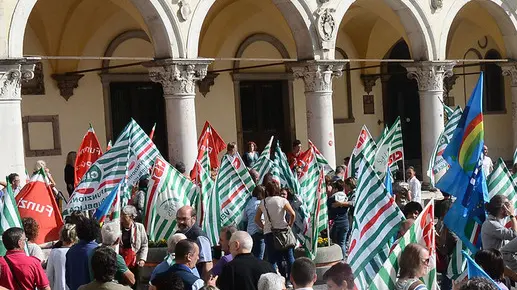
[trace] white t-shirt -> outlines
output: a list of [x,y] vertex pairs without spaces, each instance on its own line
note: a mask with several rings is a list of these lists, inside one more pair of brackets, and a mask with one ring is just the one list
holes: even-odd
[[408,182],[411,196],[411,201],[415,201],[416,202],[421,203],[421,185],[420,181],[415,177],[417,176],[413,176]]
[[490,157],[486,156],[484,156],[482,166],[484,174],[485,172],[485,177],[489,175],[493,169],[493,163]]
[[42,262],[45,261],[45,255],[42,250],[37,244],[32,243],[28,242],[30,243],[27,243],[28,252],[29,256],[33,256],[37,258]]
[[69,248],[56,248],[52,249],[49,255],[46,272],[49,280],[51,289],[68,289],[70,288],[66,285],[65,274],[66,253],[68,252]]
[[[285,206],[289,203],[287,199],[279,196],[275,196],[271,197],[268,197],[260,203],[259,207],[264,215],[265,222],[264,229],[264,234],[271,233],[272,229],[285,229],[289,226],[285,219],[286,213]],[[264,206],[264,201],[267,207],[267,212]],[[269,216],[271,219],[270,221]]]

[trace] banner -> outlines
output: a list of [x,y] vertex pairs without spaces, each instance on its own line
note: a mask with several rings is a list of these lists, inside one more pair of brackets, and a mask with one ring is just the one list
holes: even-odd
[[84,175],[95,161],[102,155],[102,150],[96,135],[92,126],[90,125],[89,129],[85,135],[77,153],[75,164],[75,174],[74,187],[78,187],[77,186]]

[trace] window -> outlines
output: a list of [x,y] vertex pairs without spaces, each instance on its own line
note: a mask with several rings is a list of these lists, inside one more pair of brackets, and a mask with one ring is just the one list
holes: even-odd
[[[504,80],[501,68],[495,63],[486,63],[482,65],[482,69],[485,73],[484,94],[484,111],[490,113],[503,113],[506,111],[505,106],[505,93]],[[485,55],[485,59],[500,59],[502,58],[499,52],[491,48]]]
[[[340,78],[335,78],[333,81],[333,104],[334,122],[335,124],[346,123],[352,123],[356,120],[353,115],[351,84],[350,62],[347,62],[344,67],[343,76]],[[336,47],[335,52],[335,59],[348,59],[348,57],[344,51],[340,48]]]

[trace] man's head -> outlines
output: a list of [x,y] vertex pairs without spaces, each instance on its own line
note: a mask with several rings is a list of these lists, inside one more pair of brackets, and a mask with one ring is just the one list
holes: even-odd
[[405,205],[402,211],[403,211],[404,216],[408,219],[416,219],[423,209],[420,203],[412,201]]
[[345,168],[342,166],[337,166],[335,170],[335,175],[338,176],[342,178],[344,176],[345,172]]
[[21,250],[25,248],[25,244],[27,240],[23,229],[17,227],[13,227],[8,229],[2,234],[2,241],[6,250]]
[[177,233],[173,235],[169,237],[169,238],[167,241],[167,249],[168,253],[173,254],[175,253],[175,249],[177,244],[179,241],[187,239],[187,238],[184,234],[178,233]]
[[237,146],[236,142],[231,142],[227,144],[227,154],[231,156],[235,155],[237,152]]
[[236,231],[231,237],[229,245],[229,250],[233,257],[235,257],[240,254],[244,254],[251,253],[251,252],[253,245],[253,240],[251,237],[247,232],[243,231]]
[[286,289],[285,282],[285,278],[282,276],[276,273],[265,273],[260,276],[257,287],[258,287],[258,290],[284,290]]
[[116,252],[110,247],[102,246],[95,249],[93,254],[91,258],[91,267],[93,274],[94,279],[99,282],[103,283],[107,282],[111,282],[114,278],[115,274],[117,270],[117,261]]
[[316,282],[317,278],[316,271],[316,267],[313,261],[305,257],[297,258],[291,267],[291,272],[290,279],[293,284],[294,288],[295,289],[307,287],[312,287],[315,282]]
[[20,178],[18,174],[16,173],[11,173],[8,177],[9,182],[11,185],[14,190],[20,186]]
[[257,184],[260,178],[260,176],[259,172],[255,169],[250,169],[249,172],[250,175],[255,184]]
[[121,235],[120,224],[116,222],[109,222],[104,224],[101,230],[102,244],[106,246],[115,246],[119,243]]
[[162,273],[161,273],[155,276],[155,277],[151,282],[152,286],[154,286],[154,289],[159,290],[183,290],[184,286],[183,281],[180,276],[173,272],[169,271],[166,272]]
[[99,237],[100,233],[100,229],[99,225],[95,219],[86,218],[82,218],[78,223],[76,227],[77,237],[81,240],[88,242],[95,240]]
[[297,153],[301,151],[302,145],[300,140],[295,140],[293,143],[292,149],[293,153]]
[[237,230],[238,229],[234,226],[227,226],[222,228],[219,237],[219,244],[221,245],[221,249],[227,254],[229,253],[229,245],[232,234],[236,232]]
[[177,225],[179,230],[184,233],[188,231],[196,222],[196,213],[195,209],[190,206],[183,206],[177,211],[176,216]]
[[132,205],[126,205],[126,206],[122,208],[120,222],[123,227],[127,228],[131,227],[134,220],[138,215],[137,209]]
[[483,150],[483,154],[486,156],[488,153],[488,147],[485,145],[484,144]]
[[185,265],[192,269],[195,267],[199,258],[199,248],[197,244],[193,241],[187,239],[179,241],[176,245],[175,250],[175,257],[176,263]]
[[415,171],[414,167],[411,166],[407,169],[406,174],[409,177],[407,178],[411,178],[415,176]]

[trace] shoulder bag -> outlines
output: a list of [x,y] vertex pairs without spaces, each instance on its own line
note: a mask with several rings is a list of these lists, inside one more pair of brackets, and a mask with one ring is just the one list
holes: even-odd
[[274,248],[279,251],[287,250],[287,249],[295,247],[297,242],[295,237],[290,227],[288,226],[287,228],[283,229],[274,229],[272,226],[272,221],[269,214],[266,204],[266,199],[264,199],[264,208],[265,208],[268,219],[271,225],[271,229],[273,236],[274,244]]

